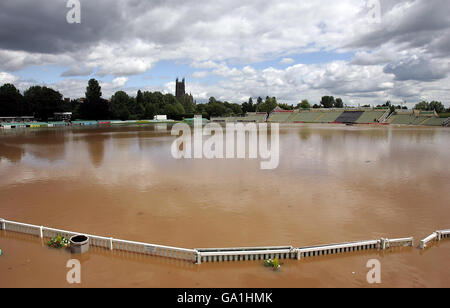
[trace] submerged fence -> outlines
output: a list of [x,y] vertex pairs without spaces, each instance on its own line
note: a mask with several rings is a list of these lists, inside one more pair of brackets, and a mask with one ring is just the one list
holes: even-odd
[[439,241],[444,238],[449,238],[450,236],[450,229],[448,230],[441,230],[433,232],[433,233],[424,239],[420,241],[420,247],[421,249],[425,249],[430,242],[433,241]]
[[68,238],[75,235],[84,234],[89,238],[89,244],[93,246],[111,250],[119,250],[129,252],[165,257],[195,262],[197,259],[197,254],[196,250],[152,244],[129,241],[75,232],[27,224],[0,219],[1,230],[3,230],[28,234],[38,236],[41,238],[52,238],[58,235],[60,235]]
[[[295,248],[291,246],[259,247],[219,248],[205,248],[189,249],[130,241],[93,235],[85,234],[89,239],[90,246],[98,247],[110,250],[117,250],[140,254],[163,257],[187,261],[199,264],[209,262],[245,261],[275,259],[295,259],[300,260],[305,258],[370,250],[385,250],[396,247],[411,247],[415,244],[413,237],[394,239],[384,239],[363,241],[324,245]],[[75,232],[27,224],[0,219],[0,230],[23,233],[33,235],[42,238],[51,238],[60,235],[68,238],[75,235],[84,234]],[[422,248],[432,240],[450,236],[450,230],[437,231],[421,242]]]
[[297,248],[291,246],[277,247],[242,248],[214,249],[196,249],[199,254],[197,263],[208,262],[243,261],[275,259],[273,258],[284,259],[295,259],[300,260],[305,258],[344,253],[360,251],[373,249],[380,250],[385,250],[394,247],[402,247],[413,246],[414,242],[413,236],[408,238],[394,239],[393,240],[385,239],[353,242]]

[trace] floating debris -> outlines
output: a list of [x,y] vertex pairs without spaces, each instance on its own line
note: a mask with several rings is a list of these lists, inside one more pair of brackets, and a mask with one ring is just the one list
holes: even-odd
[[69,240],[59,235],[48,241],[47,245],[51,248],[65,248],[69,247],[70,243]]
[[264,266],[269,267],[271,267],[274,271],[280,269],[281,266],[279,262],[278,258],[274,258],[276,259],[269,259],[264,261]]

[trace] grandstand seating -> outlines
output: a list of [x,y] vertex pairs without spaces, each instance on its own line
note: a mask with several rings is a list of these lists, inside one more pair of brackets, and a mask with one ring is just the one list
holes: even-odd
[[239,119],[238,120],[238,121],[249,122],[265,122],[266,118],[266,114],[264,113],[248,113],[246,117]]
[[322,113],[318,112],[304,111],[306,112],[301,111],[303,112],[300,112],[293,117],[291,121],[293,122],[308,123],[312,123],[322,115]]
[[412,120],[411,125],[420,125],[427,120],[431,119],[429,118],[431,117],[427,117],[419,116],[420,117],[416,117]]
[[340,117],[343,113],[342,111],[334,111],[332,112],[321,112],[321,116],[314,121],[316,123],[332,123],[336,122],[336,119]]
[[294,114],[293,112],[275,112],[273,113],[272,113],[268,120],[268,122],[284,123],[289,122],[289,118],[293,118]]
[[336,120],[335,122],[340,123],[356,123],[357,120],[363,115],[364,111],[344,111]]
[[423,125],[430,126],[443,126],[445,122],[448,119],[443,118],[439,118],[433,117],[431,118],[430,118],[424,122],[423,121]]
[[389,119],[388,121],[391,125],[392,124],[409,125],[414,117],[412,114],[394,114],[396,115],[392,115]]
[[373,123],[377,123],[380,118],[386,113],[386,110],[375,110],[373,111],[365,111],[359,118],[356,122],[357,123],[362,124]]
[[392,116],[391,117],[388,121],[390,124],[407,125],[416,125],[437,126],[442,126],[445,121],[445,119],[438,118],[433,116],[428,116],[430,115],[423,116],[424,113],[421,112],[419,116],[417,116],[411,113],[412,114],[396,114]]

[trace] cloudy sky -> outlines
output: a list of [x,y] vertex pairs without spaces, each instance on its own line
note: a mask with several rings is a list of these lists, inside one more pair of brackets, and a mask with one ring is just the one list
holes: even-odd
[[250,97],[271,95],[283,102],[295,104],[305,97],[316,104],[324,94],[342,97],[348,105],[384,103],[388,99],[396,103],[404,101],[411,105],[421,100],[438,100],[450,106],[450,0],[276,0],[81,0],[81,24],[69,24],[66,19],[68,11],[67,0],[0,0],[0,84],[13,83],[22,91],[33,84],[49,85],[71,98],[82,97],[89,79],[94,77],[100,81],[106,98],[118,90],[125,90],[134,96],[137,89],[174,93],[175,77],[186,77],[188,90],[200,102],[211,96],[233,102],[245,101]]

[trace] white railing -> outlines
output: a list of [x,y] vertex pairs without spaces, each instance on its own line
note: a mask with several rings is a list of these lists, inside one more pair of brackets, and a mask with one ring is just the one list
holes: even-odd
[[[189,249],[152,244],[129,241],[87,234],[85,234],[89,239],[89,244],[95,247],[99,247],[111,250],[120,250],[124,251],[151,255],[197,262],[197,251]],[[52,238],[59,235],[69,238],[74,235],[83,234],[81,233],[46,227],[21,223],[0,219],[1,230],[23,233],[38,236],[41,238]]]
[[311,257],[359,251],[374,249],[381,250],[385,250],[394,247],[400,247],[413,246],[414,240],[412,236],[407,238],[374,240],[324,245],[296,248],[291,246],[271,247],[263,247],[227,248],[205,249],[197,249],[199,256],[197,263],[208,262],[239,261],[256,260],[263,260],[276,258],[281,259],[295,259],[299,260],[304,258]]
[[[368,250],[374,249],[379,250],[385,250],[396,247],[413,247],[414,243],[413,237],[393,239],[382,238],[378,240],[373,240],[342,243],[295,248],[291,246],[244,247],[230,248],[206,248],[190,249],[123,240],[107,237],[85,234],[89,239],[90,245],[110,250],[117,250],[140,254],[156,256],[188,261],[200,264],[204,262],[247,261],[253,260],[282,259],[295,259],[299,260],[304,258]],[[28,234],[44,238],[50,238],[60,235],[68,238],[81,233],[10,221],[0,219],[0,230],[10,231]],[[423,250],[428,243],[434,240],[438,241],[444,238],[450,237],[450,230],[441,230],[435,232],[420,242],[420,246]]]
[[268,246],[266,247],[249,247],[227,248],[199,248],[195,249],[198,253],[199,257],[197,261],[198,264],[205,262],[213,262],[236,261],[263,260],[278,258],[281,259],[288,259],[296,257],[296,250],[291,246]]
[[298,259],[315,256],[326,255],[356,251],[374,249],[381,249],[380,240],[368,240],[370,241],[351,242],[335,244],[317,246],[305,247],[297,249],[298,253]]
[[390,109],[387,109],[385,113],[379,118],[379,122],[381,123],[385,123],[387,121],[390,114]]
[[440,241],[441,239],[450,237],[450,229],[446,230],[441,230],[433,232],[433,233],[424,239],[420,241],[420,247],[421,249],[425,249],[430,242],[433,241]]

